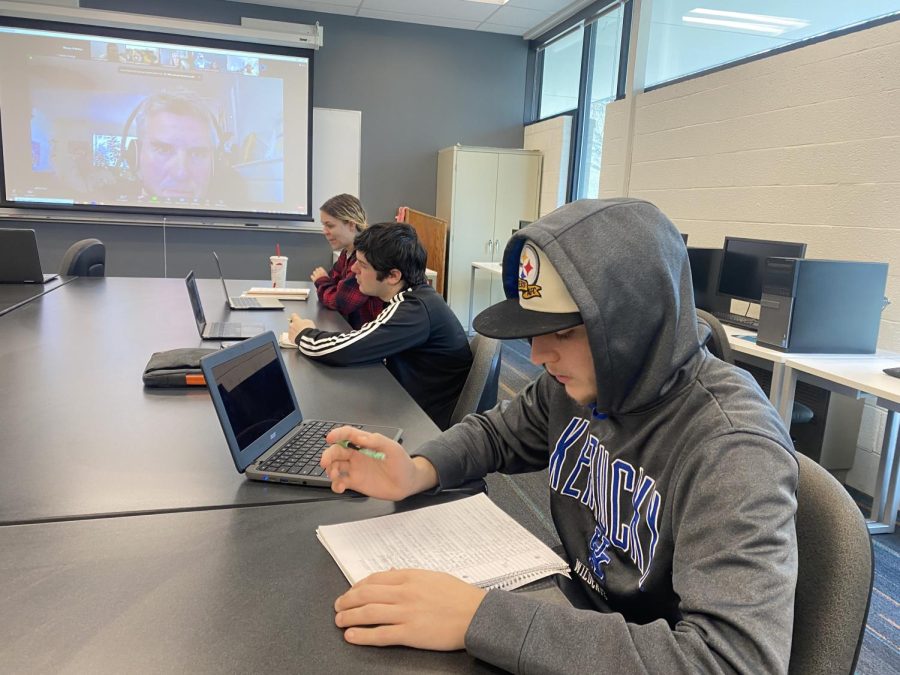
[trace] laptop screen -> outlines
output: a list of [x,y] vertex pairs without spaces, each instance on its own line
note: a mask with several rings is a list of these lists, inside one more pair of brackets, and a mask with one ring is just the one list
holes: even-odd
[[269,341],[251,350],[211,368],[223,406],[238,445],[241,451],[273,429],[276,425],[295,411],[295,405],[273,341]]

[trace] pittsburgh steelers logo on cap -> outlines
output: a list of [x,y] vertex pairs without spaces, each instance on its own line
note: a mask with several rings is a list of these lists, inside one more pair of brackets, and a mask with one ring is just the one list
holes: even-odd
[[518,285],[518,290],[522,300],[526,300],[538,297],[541,297],[541,286],[537,284],[540,270],[540,261],[538,253],[531,244],[525,244],[520,255],[520,259]]

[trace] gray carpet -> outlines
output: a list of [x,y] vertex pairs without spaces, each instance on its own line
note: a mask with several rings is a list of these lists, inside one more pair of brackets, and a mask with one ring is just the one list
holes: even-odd
[[[877,535],[872,538],[875,558],[875,576],[872,600],[857,668],[857,675],[900,675],[900,531],[890,535]],[[513,476],[494,474],[487,478],[489,494],[498,505],[514,517],[543,542],[552,547],[560,544],[549,511],[549,493],[545,471]],[[503,343],[499,396],[503,400],[510,399],[542,371],[529,360],[529,345],[524,341],[507,341]],[[866,515],[872,499],[850,490]]]

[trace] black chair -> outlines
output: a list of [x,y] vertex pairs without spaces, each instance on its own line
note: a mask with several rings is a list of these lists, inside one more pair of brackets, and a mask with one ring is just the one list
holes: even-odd
[[468,414],[485,411],[496,405],[498,393],[501,358],[501,341],[481,335],[476,335],[470,342],[473,358],[472,366],[450,419],[450,425],[458,423]]
[[[709,328],[709,334],[704,343],[712,355],[730,364],[734,364],[733,354],[729,343],[728,336],[719,320],[711,314],[703,310],[697,309],[698,327],[702,341],[704,333],[702,329],[704,325]],[[803,424],[811,422],[814,417],[814,413],[808,406],[795,401],[792,410],[791,424]]]
[[873,583],[873,560],[871,539],[861,512],[843,486],[824,469],[809,458],[796,453],[799,469],[798,502],[796,520],[798,551],[798,577],[795,595],[791,654],[788,671],[790,675],[817,675],[850,674],[854,673],[863,638]]
[[[705,324],[710,330],[710,332],[704,343],[704,344],[714,356],[730,364],[734,364],[733,356],[728,337],[722,325],[716,317],[704,310],[697,309],[698,324],[702,327]],[[703,338],[703,330],[700,331],[701,339]]]
[[105,245],[98,239],[91,238],[78,241],[70,246],[64,255],[61,263],[59,273],[64,276],[79,276],[100,277],[105,276]]

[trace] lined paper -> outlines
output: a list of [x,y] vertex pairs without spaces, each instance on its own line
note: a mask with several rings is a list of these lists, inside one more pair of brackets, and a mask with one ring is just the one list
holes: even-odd
[[319,539],[332,556],[350,583],[354,584],[372,573],[393,568],[412,568],[446,572],[462,580],[484,588],[517,588],[530,582],[557,573],[569,575],[567,563],[493,503],[485,493],[452,502],[360,521],[319,527],[316,532]]

